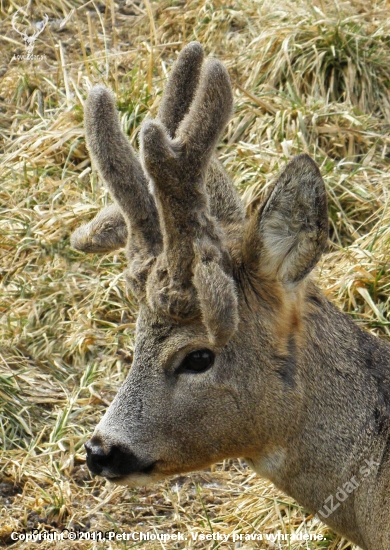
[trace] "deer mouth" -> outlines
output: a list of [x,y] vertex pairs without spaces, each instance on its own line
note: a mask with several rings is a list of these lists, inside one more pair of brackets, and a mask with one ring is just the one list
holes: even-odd
[[[125,480],[130,480],[134,477],[140,477],[145,478],[151,476],[153,472],[156,462],[153,462],[148,465],[136,471],[132,471],[129,473],[124,475],[112,474],[109,472],[105,473],[103,472],[97,475],[101,475],[111,482],[117,484],[127,484]],[[126,469],[125,465],[122,469]]]
[[167,477],[166,475],[159,473],[151,471],[150,473],[143,473],[139,472],[130,474],[129,475],[112,477],[110,476],[104,476],[111,484],[125,486],[133,488],[150,485]]

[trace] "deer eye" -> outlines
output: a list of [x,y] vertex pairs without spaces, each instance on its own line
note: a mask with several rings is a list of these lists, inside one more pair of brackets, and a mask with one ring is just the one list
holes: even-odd
[[215,356],[213,352],[207,349],[200,349],[202,350],[197,350],[190,353],[185,357],[181,364],[178,368],[176,372],[181,373],[186,372],[199,373],[203,372],[207,370],[212,366],[214,362]]

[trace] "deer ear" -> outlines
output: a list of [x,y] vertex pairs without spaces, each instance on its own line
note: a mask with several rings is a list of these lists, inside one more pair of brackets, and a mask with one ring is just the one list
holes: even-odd
[[244,244],[246,261],[252,264],[256,262],[261,276],[279,279],[283,284],[293,286],[297,284],[313,269],[326,245],[328,234],[328,218],[326,192],[324,184],[317,165],[308,155],[299,155],[292,160],[281,174],[266,200],[250,222]]

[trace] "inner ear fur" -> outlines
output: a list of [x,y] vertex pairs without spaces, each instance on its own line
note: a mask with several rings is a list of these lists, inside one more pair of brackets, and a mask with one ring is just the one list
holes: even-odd
[[317,263],[326,245],[328,236],[328,216],[326,190],[318,166],[308,155],[302,154],[290,161],[277,180],[265,201],[249,222],[244,240],[244,259],[251,271],[256,270],[259,275],[268,279],[277,279],[286,285],[294,286],[304,279]]

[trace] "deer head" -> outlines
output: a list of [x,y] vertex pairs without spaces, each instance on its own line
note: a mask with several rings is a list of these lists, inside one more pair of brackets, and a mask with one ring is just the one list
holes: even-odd
[[72,245],[86,251],[105,251],[126,244],[128,263],[126,278],[139,303],[134,361],[127,379],[86,445],[88,466],[92,471],[119,483],[134,485],[207,466],[223,458],[244,456],[256,461],[291,432],[290,415],[298,415],[303,393],[297,372],[297,348],[302,345],[301,306],[309,287],[307,276],[316,263],[326,243],[328,226],[325,188],[316,164],[307,155],[299,155],[288,164],[259,210],[248,219],[232,183],[212,153],[232,113],[232,92],[229,76],[223,65],[215,59],[204,60],[201,46],[194,42],[183,49],[170,75],[156,120],[147,119],[141,128],[139,160],[121,129],[112,94],[100,85],[91,90],[85,108],[86,141],[93,161],[116,203],[92,221],[74,233]]

